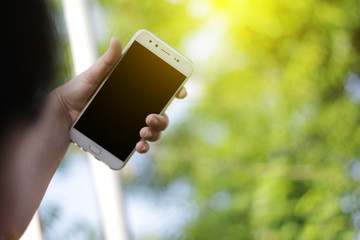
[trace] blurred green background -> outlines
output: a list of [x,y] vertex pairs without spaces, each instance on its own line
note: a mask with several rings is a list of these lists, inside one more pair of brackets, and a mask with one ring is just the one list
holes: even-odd
[[116,36],[123,40],[124,45],[138,29],[148,29],[191,59],[196,69],[187,86],[191,94],[178,120],[170,119],[172,125],[160,141],[152,145],[152,150],[147,156],[151,161],[151,166],[137,175],[131,172],[131,167],[123,170],[125,192],[140,186],[146,186],[159,193],[175,182],[183,181],[192,188],[190,198],[195,204],[193,216],[185,222],[181,232],[163,237],[145,235],[144,239],[245,239],[278,240],[297,239],[305,240],[320,239],[359,239],[357,232],[360,228],[360,56],[360,0],[305,0],[299,1],[275,0],[100,0],[91,2],[95,12],[94,23],[100,48],[98,52],[105,52],[110,36]]
[[185,0],[151,1],[101,0],[100,4],[106,12],[106,29],[121,39],[129,39],[137,29],[144,28],[150,30],[193,60],[196,70],[192,80],[201,86],[201,96],[186,113],[186,117],[157,144],[150,157],[154,160],[153,174],[146,182],[155,188],[166,186],[176,179],[186,179],[195,189],[194,197],[198,207],[197,217],[188,222],[180,238],[195,239],[260,239],[264,240],[287,239],[351,239],[359,225],[359,195],[358,182],[360,178],[359,164],[360,150],[360,78],[360,0],[304,0],[300,1],[278,0],[221,0],[193,1]]

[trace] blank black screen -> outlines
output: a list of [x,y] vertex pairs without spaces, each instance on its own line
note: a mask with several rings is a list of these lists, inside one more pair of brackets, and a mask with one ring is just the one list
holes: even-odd
[[139,135],[140,129],[146,125],[145,120],[146,116],[152,113],[160,113],[185,79],[187,77],[181,73],[137,42],[135,41],[125,54],[122,59],[76,124],[75,128],[84,134],[97,144],[104,148],[123,161],[126,159],[133,150],[137,142],[141,139]]

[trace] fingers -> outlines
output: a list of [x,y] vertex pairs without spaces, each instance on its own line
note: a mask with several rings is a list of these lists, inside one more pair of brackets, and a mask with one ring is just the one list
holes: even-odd
[[162,115],[155,114],[151,114],[147,116],[146,120],[146,124],[153,130],[158,131],[162,131],[166,129],[169,123],[169,120],[166,114]]
[[145,127],[140,130],[140,136],[143,140],[150,141],[157,141],[161,136],[161,132],[159,131],[155,131],[152,129],[148,127]]
[[87,82],[88,84],[97,85],[103,81],[115,66],[118,61],[121,57],[122,49],[121,43],[119,39],[115,37],[113,37],[110,42],[110,45],[107,51],[84,73],[82,80]]
[[[165,130],[169,124],[169,120],[166,114],[161,115],[155,114],[152,114],[148,115],[145,121],[148,126],[141,129],[139,134],[142,139],[142,140],[137,143],[135,148],[137,152],[142,153],[147,153],[150,147],[146,141],[156,141],[160,139],[161,135],[161,131]],[[176,98],[182,99],[186,97],[188,92],[186,90],[183,86],[176,94]]]
[[147,142],[142,140],[137,143],[135,148],[137,152],[141,153],[145,153],[149,150],[149,146]]
[[139,134],[142,139],[142,140],[138,142],[135,148],[137,152],[141,153],[145,153],[149,150],[149,146],[147,142],[145,141],[157,141],[161,136],[161,131],[165,130],[168,125],[169,121],[167,115],[149,114],[146,119],[146,123],[148,126],[141,129]]
[[187,92],[185,87],[182,87],[176,94],[176,96],[177,98],[182,99],[186,97],[187,96]]

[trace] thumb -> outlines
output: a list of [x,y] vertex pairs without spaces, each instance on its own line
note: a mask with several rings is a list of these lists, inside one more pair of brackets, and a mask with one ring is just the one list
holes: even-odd
[[120,40],[114,37],[111,40],[109,48],[89,69],[57,89],[54,92],[58,99],[60,104],[66,113],[67,116],[70,116],[70,123],[72,124],[78,117],[81,111],[89,100],[98,87],[100,83],[104,80],[114,67],[120,58],[122,49]]
[[113,37],[110,42],[110,45],[107,51],[91,66],[88,70],[81,74],[81,78],[84,83],[92,85],[97,85],[102,82],[115,66],[122,54],[122,47],[121,43],[119,39],[115,37]]

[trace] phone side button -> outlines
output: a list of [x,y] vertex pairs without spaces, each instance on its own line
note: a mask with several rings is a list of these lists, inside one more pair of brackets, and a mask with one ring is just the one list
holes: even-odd
[[92,144],[89,148],[91,151],[92,152],[98,155],[101,153],[101,150],[95,146],[93,145]]

